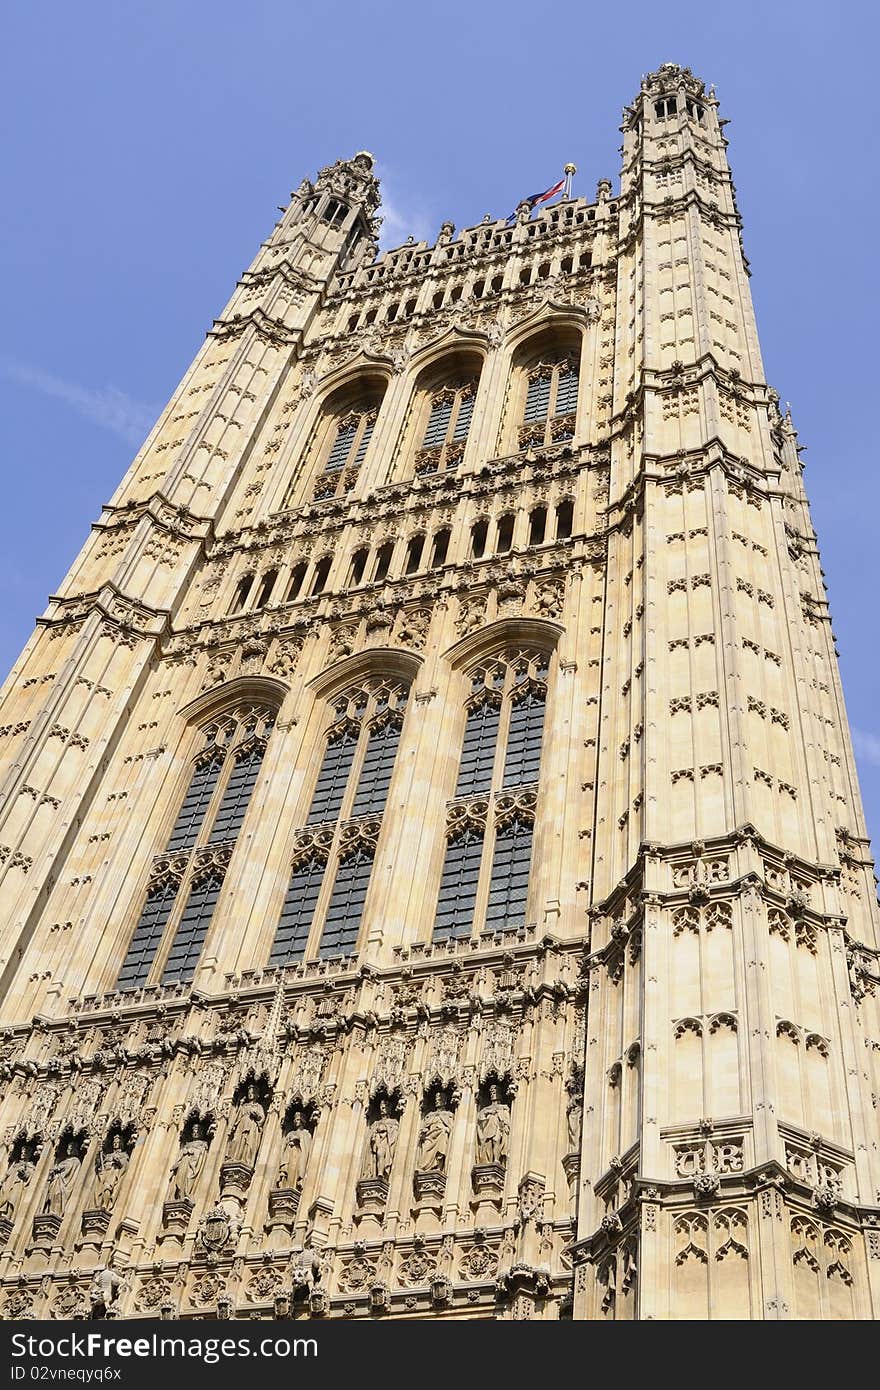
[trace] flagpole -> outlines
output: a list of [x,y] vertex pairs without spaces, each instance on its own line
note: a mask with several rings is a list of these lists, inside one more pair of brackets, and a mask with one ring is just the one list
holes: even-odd
[[572,163],[567,163],[564,167],[564,173],[566,182],[563,196],[565,200],[570,200],[571,196],[571,189],[572,177],[577,171],[576,166]]

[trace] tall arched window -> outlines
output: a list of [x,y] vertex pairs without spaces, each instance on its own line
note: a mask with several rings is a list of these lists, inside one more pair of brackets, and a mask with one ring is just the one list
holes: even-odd
[[514,371],[511,382],[511,422],[516,424],[516,448],[540,447],[571,440],[575,435],[579,380],[580,336],[575,330],[561,328],[546,331],[523,346],[514,359]]
[[322,470],[316,476],[314,494],[315,499],[347,493],[354,484],[374,430],[378,414],[378,405],[363,404],[350,410],[336,422],[329,449],[324,457]]
[[116,983],[119,990],[134,989],[159,978],[163,984],[192,979],[222,886],[225,872],[257,780],[276,712],[269,707],[248,702],[213,719],[201,729],[202,742],[193,764],[189,785],[164,851],[156,857],[142,910]]
[[337,389],[324,400],[303,456],[309,481],[303,484],[304,467],[300,467],[283,500],[282,508],[286,509],[305,501],[345,495],[353,487],[367,455],[387,383],[385,378],[377,373],[367,373]]
[[474,930],[514,930],[525,925],[532,836],[543,729],[548,663],[546,655],[521,650],[483,662],[473,669],[455,799],[448,806],[447,842],[434,927],[434,940],[471,935]]
[[472,421],[482,361],[477,353],[464,352],[426,369],[417,381],[410,433],[416,474],[425,474],[457,468],[462,460]]
[[292,873],[270,958],[270,965],[290,965],[310,956],[349,954],[356,948],[379,832],[394,768],[408,693],[406,683],[376,677],[358,684],[335,700],[336,719],[326,733],[326,744],[305,827],[296,836]]

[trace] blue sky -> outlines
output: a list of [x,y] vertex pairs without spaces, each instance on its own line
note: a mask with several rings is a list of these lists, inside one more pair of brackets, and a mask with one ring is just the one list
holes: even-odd
[[2,457],[8,505],[0,518],[0,668],[6,672],[100,511],[292,188],[321,165],[365,147],[376,154],[385,192],[385,245],[435,235],[445,217],[463,226],[507,213],[519,197],[556,180],[567,159],[578,164],[574,193],[592,197],[598,177],[617,179],[620,113],[646,71],[677,61],[716,85],[727,127],[768,379],[791,404],[807,461],[807,482],[822,551],[870,828],[880,829],[880,679],[876,651],[878,471],[876,182],[876,6],[853,3],[620,3],[560,0],[550,7],[504,0],[405,3],[401,0],[236,0],[82,0],[76,5],[15,0],[7,9],[1,75],[6,106],[3,342],[0,354]]

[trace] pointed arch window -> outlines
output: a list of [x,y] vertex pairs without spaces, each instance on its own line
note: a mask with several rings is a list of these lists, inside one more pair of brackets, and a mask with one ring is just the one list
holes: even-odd
[[354,687],[335,701],[336,720],[330,729],[305,828],[297,833],[298,852],[271,953],[270,965],[288,965],[304,959],[352,953],[357,945],[375,850],[395,766],[409,689],[404,682],[376,677]]
[[273,708],[248,702],[215,719],[202,729],[202,742],[181,807],[163,853],[156,857],[142,910],[117,980],[117,990],[128,990],[155,982],[187,981],[192,978],[221,889],[224,875],[253,793],[275,717]]
[[478,380],[471,379],[456,385],[448,384],[436,391],[430,399],[430,409],[419,449],[416,454],[415,465],[416,473],[423,474],[455,468],[461,461],[472,420]]
[[447,806],[447,841],[434,926],[434,940],[470,935],[475,929],[493,933],[520,929],[526,922],[529,872],[547,688],[548,660],[544,653],[517,650],[481,663],[473,671],[455,797]]
[[315,499],[347,493],[354,484],[373,434],[378,416],[378,407],[373,405],[352,408],[337,422],[321,472],[316,479],[314,494]]
[[525,448],[567,441],[573,438],[575,433],[579,375],[578,360],[573,353],[547,360],[543,360],[528,370],[526,394],[521,426],[519,432],[519,447]]

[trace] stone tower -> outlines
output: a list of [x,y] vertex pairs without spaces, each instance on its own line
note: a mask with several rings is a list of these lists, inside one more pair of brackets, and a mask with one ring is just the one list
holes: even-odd
[[491,1318],[872,1318],[880,1307],[878,908],[828,613],[793,426],[764,380],[725,142],[714,96],[687,70],[668,64],[645,79],[624,120],[622,187],[530,212],[376,255],[378,186],[366,152],[305,180],[254,260],[48,608],[3,690],[0,1305],[2,1316],[391,1316]]

